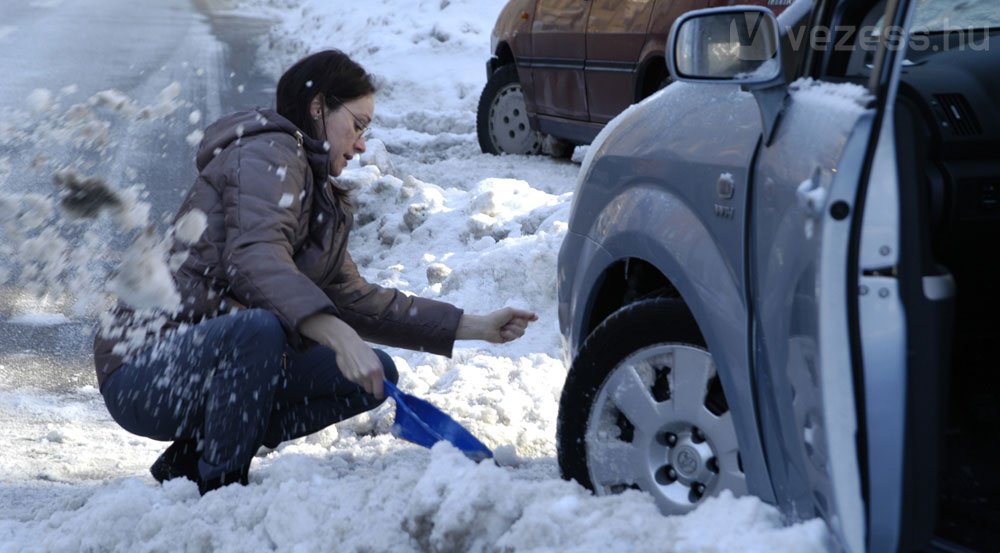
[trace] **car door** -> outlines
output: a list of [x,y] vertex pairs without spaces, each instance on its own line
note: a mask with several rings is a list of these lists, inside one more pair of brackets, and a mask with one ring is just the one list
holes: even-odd
[[588,115],[584,69],[584,63],[586,51],[586,24],[591,5],[590,0],[538,0],[531,28],[532,44],[530,60],[522,60],[522,65],[531,71],[533,87],[532,95],[538,114],[586,121]]
[[634,80],[640,54],[644,45],[654,2],[653,0],[590,0],[591,8],[587,26],[586,43],[586,61],[585,70],[588,108],[590,121],[605,123],[617,115],[636,99]]
[[[893,270],[899,231],[897,174],[891,120],[903,51],[886,51],[875,64],[868,85],[801,80],[794,84],[771,136],[766,133],[753,172],[749,233],[748,282],[754,313],[751,323],[756,386],[763,440],[776,497],[783,511],[802,519],[818,516],[826,519],[837,541],[846,552],[895,551],[899,543],[900,477],[902,466],[906,357],[906,322]],[[884,19],[901,25],[910,1],[889,2]]]

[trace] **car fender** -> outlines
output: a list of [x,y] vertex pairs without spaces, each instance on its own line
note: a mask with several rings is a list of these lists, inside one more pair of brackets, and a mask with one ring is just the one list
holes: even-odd
[[505,44],[509,47],[515,59],[527,53],[530,48],[530,32],[534,17],[536,0],[511,0],[504,6],[498,17],[491,34],[491,52],[498,57],[500,45]]

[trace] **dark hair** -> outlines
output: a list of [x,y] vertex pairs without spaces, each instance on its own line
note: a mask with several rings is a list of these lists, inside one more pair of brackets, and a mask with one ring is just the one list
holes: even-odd
[[316,139],[326,139],[316,133],[309,110],[312,101],[318,93],[323,96],[326,108],[331,111],[340,107],[342,103],[376,93],[374,79],[365,69],[340,50],[332,49],[311,54],[303,58],[287,69],[278,82],[276,93],[276,111],[309,136]]
[[[310,113],[310,106],[313,99],[319,94],[323,96],[326,109],[331,111],[337,109],[345,102],[373,94],[376,90],[373,77],[361,66],[340,50],[332,49],[311,54],[301,59],[284,72],[278,83],[276,93],[276,111],[292,123],[307,135],[317,140],[326,140],[317,131]],[[333,191],[336,198],[346,206],[351,204],[346,190],[333,186]]]

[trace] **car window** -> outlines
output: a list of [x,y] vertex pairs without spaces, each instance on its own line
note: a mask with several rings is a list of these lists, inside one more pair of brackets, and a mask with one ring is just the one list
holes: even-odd
[[[917,0],[916,11],[910,32],[919,33],[943,32],[950,30],[985,28],[1000,28],[1000,12],[997,8],[997,0]],[[880,19],[876,26],[879,31],[884,21]]]

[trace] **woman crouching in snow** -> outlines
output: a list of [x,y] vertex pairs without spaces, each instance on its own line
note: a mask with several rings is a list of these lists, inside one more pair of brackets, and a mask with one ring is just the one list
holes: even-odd
[[374,408],[383,401],[383,378],[396,382],[399,376],[390,357],[361,340],[450,356],[455,339],[478,339],[501,344],[521,337],[536,314],[508,307],[479,317],[446,303],[415,297],[365,281],[346,248],[353,218],[347,195],[333,182],[354,155],[365,151],[364,134],[373,117],[375,87],[369,74],[342,52],[332,50],[309,55],[288,69],[277,84],[276,110],[254,110],[226,116],[207,128],[197,156],[198,177],[185,199],[174,222],[205,214],[204,230],[173,275],[181,296],[181,307],[164,321],[121,305],[110,314],[95,340],[95,361],[100,389],[112,417],[129,432],[157,440],[174,441],[149,469],[158,482],[181,476],[197,481],[201,494],[236,481],[246,484],[249,465],[260,446],[273,447]]

